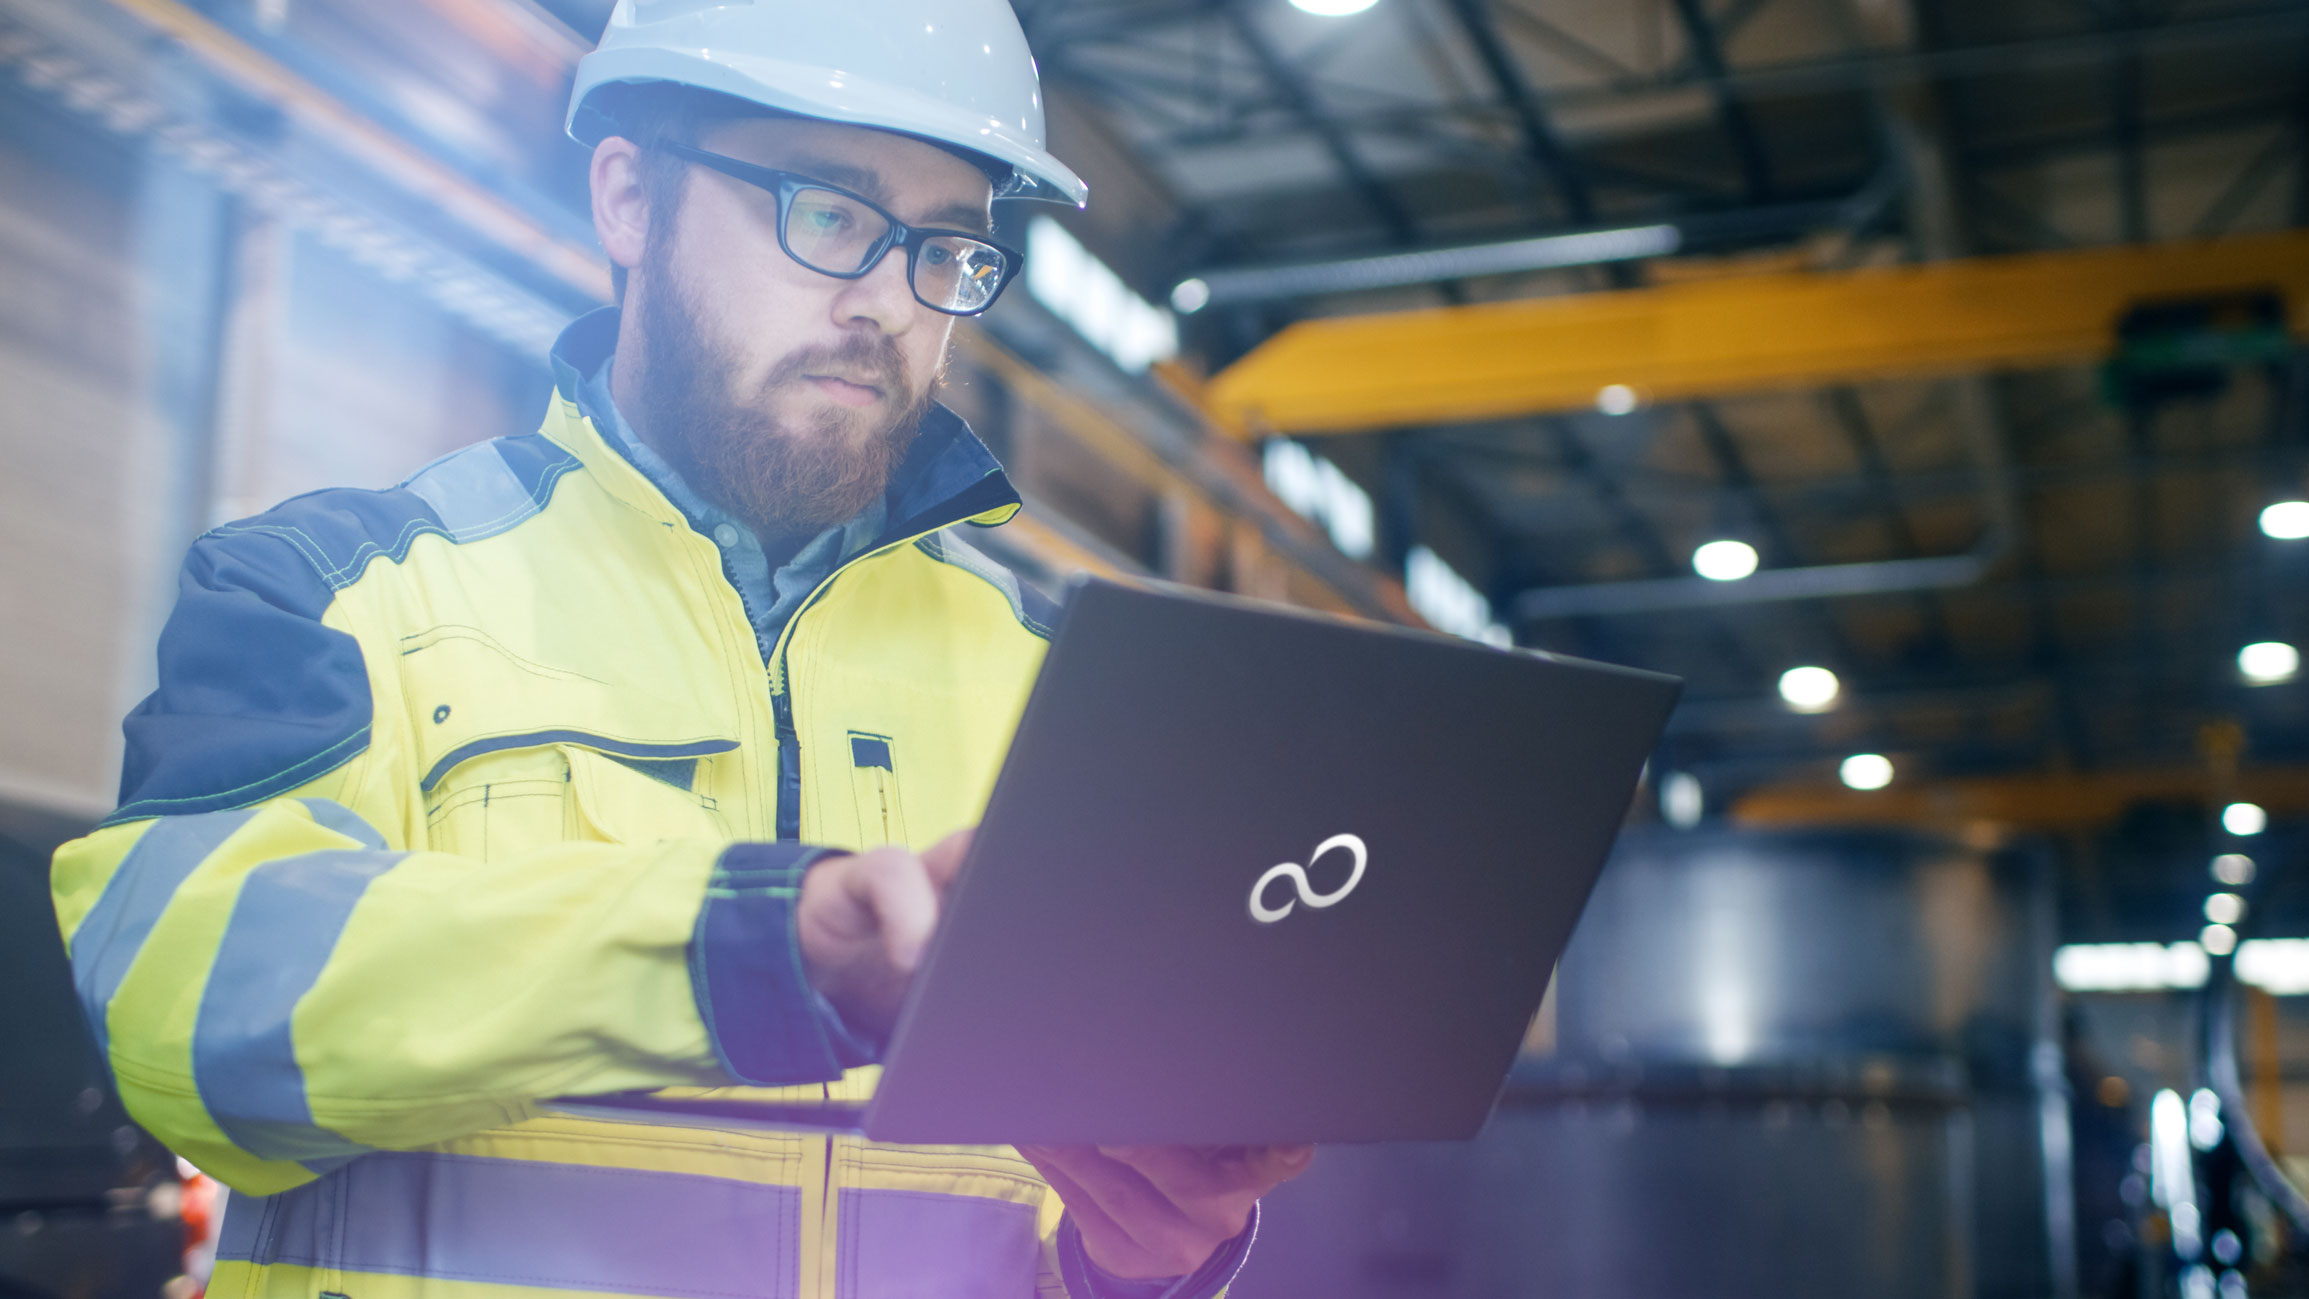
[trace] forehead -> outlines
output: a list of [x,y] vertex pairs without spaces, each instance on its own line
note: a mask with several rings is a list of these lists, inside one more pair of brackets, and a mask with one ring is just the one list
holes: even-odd
[[908,223],[986,228],[993,184],[981,169],[948,151],[917,139],[869,128],[798,119],[754,117],[719,124],[703,132],[702,146],[751,162],[820,179],[872,199]]

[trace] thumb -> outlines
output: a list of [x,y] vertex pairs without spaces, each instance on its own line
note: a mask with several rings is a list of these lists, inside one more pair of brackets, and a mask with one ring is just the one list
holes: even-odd
[[939,903],[930,875],[921,858],[900,848],[868,853],[853,877],[856,900],[873,914],[886,959],[894,970],[910,975],[917,966],[936,924]]
[[965,827],[947,835],[922,853],[922,861],[938,894],[942,898],[959,871],[973,841],[976,827]]

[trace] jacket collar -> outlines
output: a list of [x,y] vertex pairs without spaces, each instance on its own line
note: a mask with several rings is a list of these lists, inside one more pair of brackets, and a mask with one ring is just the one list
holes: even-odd
[[[920,433],[891,478],[884,497],[887,523],[874,548],[964,522],[988,528],[1007,521],[1020,509],[1020,498],[996,459],[959,416],[934,402],[925,415]],[[614,352],[621,318],[617,307],[604,307],[578,318],[565,329],[550,352],[557,395],[543,432],[576,454],[616,497],[661,520],[687,517],[597,429],[579,404],[585,378]]]

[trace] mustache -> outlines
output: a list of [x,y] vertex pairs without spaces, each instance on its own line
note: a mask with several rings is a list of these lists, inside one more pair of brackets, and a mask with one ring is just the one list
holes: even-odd
[[761,387],[765,393],[810,374],[831,374],[854,380],[861,379],[880,389],[885,398],[900,397],[910,391],[904,361],[890,336],[877,334],[854,335],[833,346],[798,349],[780,360],[763,379]]

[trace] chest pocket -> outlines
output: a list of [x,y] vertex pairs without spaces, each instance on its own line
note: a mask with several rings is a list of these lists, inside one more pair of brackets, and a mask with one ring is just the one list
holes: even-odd
[[563,730],[494,739],[479,751],[455,758],[425,792],[427,838],[431,848],[484,860],[505,857],[562,842],[645,844],[667,839],[728,837],[715,800],[695,790],[702,765],[738,748],[734,741],[723,740],[651,746],[573,731]]
[[910,845],[898,782],[892,740],[886,736],[853,731],[848,734],[852,759],[851,779],[858,824],[859,846],[870,847],[886,844]]
[[729,709],[707,700],[672,698],[633,682],[653,679],[646,673],[571,670],[516,653],[476,627],[441,627],[405,640],[401,669],[418,744],[426,842],[431,848],[482,860],[499,859],[565,842],[649,843],[667,839],[728,838],[727,826],[712,795],[717,766],[740,758]]

